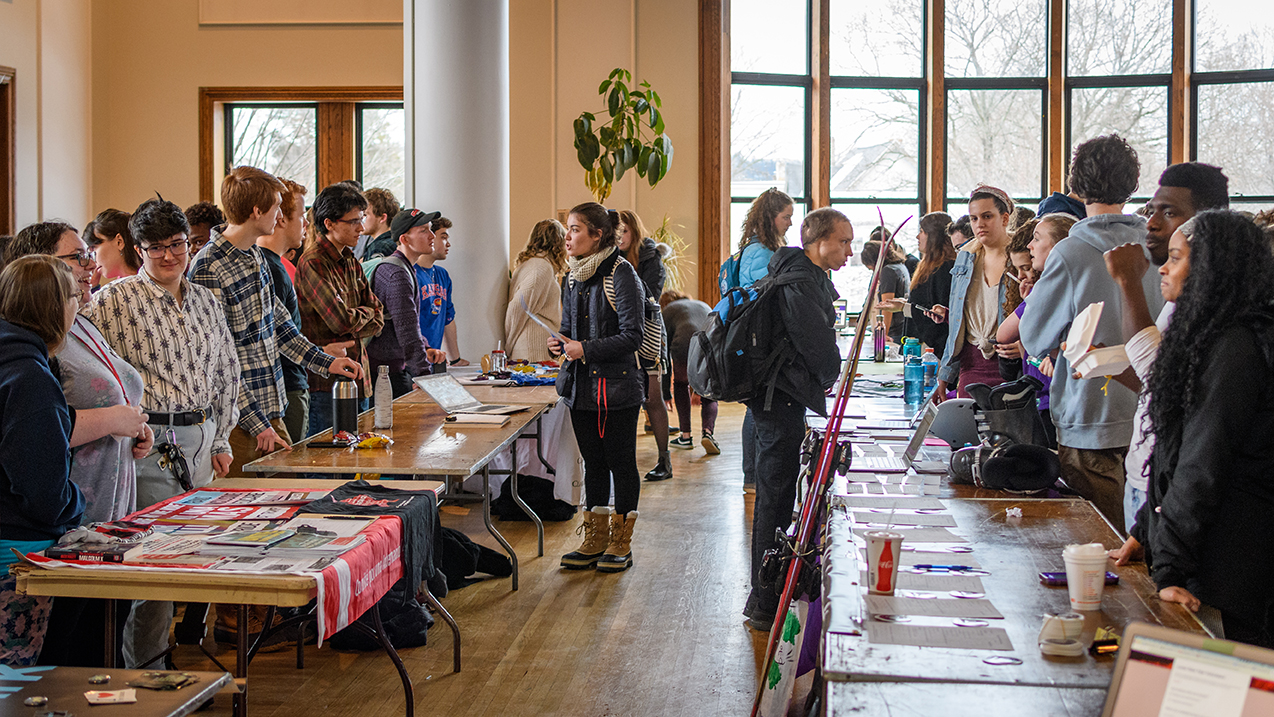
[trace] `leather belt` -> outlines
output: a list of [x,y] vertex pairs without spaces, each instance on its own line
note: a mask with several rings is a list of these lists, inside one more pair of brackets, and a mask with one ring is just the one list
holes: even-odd
[[178,413],[168,413],[148,412],[148,424],[164,426],[189,426],[203,424],[211,415],[211,408]]

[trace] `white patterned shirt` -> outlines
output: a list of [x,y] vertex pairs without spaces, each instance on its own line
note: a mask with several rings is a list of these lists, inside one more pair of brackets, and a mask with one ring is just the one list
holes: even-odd
[[212,454],[230,453],[228,435],[238,421],[237,401],[240,388],[240,370],[234,344],[220,305],[209,290],[182,279],[183,302],[179,302],[143,270],[137,275],[111,282],[96,293],[84,314],[96,324],[112,349],[142,374],[144,385],[141,407],[148,412],[179,413],[210,409],[217,425]]

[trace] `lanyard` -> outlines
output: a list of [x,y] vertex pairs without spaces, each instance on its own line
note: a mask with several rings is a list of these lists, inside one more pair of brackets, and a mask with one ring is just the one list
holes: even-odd
[[89,349],[92,354],[108,368],[120,387],[126,405],[131,405],[126,388],[125,388],[121,378],[109,356],[103,347],[90,335],[86,333],[87,341],[72,330],[72,335]]

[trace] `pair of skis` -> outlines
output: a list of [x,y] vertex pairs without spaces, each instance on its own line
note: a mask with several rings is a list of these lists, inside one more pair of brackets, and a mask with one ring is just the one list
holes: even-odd
[[[804,562],[800,557],[812,550],[819,533],[817,521],[837,456],[837,441],[846,405],[851,392],[867,327],[869,311],[877,291],[883,266],[897,235],[912,217],[908,216],[894,231],[888,240],[883,241],[868,288],[863,308],[859,315],[849,357],[842,367],[838,390],[810,478],[810,487],[802,504],[795,539],[795,557],[790,560],[779,605],[767,644],[759,687],[751,713],[752,717],[758,717],[765,697],[780,687],[790,690],[795,668],[792,663],[790,679],[782,679],[783,665],[775,661],[780,640],[793,644],[793,648],[800,643],[792,631],[803,630],[806,623],[805,615],[798,615],[793,626],[789,626],[789,615]],[[773,694],[785,710],[791,693],[784,695]],[[787,658],[795,661],[798,650],[792,649]],[[883,215],[878,208],[880,227],[884,228]]]

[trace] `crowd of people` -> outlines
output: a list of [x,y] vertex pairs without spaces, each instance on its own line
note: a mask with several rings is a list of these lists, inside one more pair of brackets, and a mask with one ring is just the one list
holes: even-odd
[[[32,224],[4,241],[0,291],[0,549],[41,550],[77,524],[114,520],[222,476],[241,474],[243,464],[331,427],[333,384],[351,381],[365,409],[373,394],[371,379],[385,365],[395,398],[412,389],[411,378],[467,362],[459,356],[452,282],[444,267],[453,223],[439,212],[401,207],[390,191],[340,181],[317,192],[249,166],[226,175],[217,206],[205,201],[183,210],[158,196],[130,211],[104,210],[81,232],[57,220]],[[992,184],[973,188],[965,217],[928,213],[917,224],[918,257],[908,255],[881,226],[861,246],[864,266],[885,252],[881,282],[868,310],[881,313],[892,342],[917,337],[939,357],[938,396],[968,396],[967,386],[1034,376],[1044,385],[1038,407],[1067,489],[1087,499],[1128,539],[1115,558],[1148,560],[1162,598],[1194,609],[1221,635],[1266,646],[1274,644],[1267,559],[1258,549],[1262,520],[1274,506],[1268,449],[1274,414],[1268,399],[1274,367],[1274,255],[1264,223],[1228,209],[1227,179],[1219,167],[1190,162],[1167,167],[1145,208],[1125,214],[1141,173],[1136,151],[1112,134],[1079,144],[1071,161],[1067,194],[1054,193],[1031,212]],[[557,385],[585,466],[581,545],[561,558],[563,568],[618,573],[634,565],[632,545],[642,481],[635,450],[643,408],[659,453],[646,481],[673,478],[670,449],[695,449],[688,361],[692,336],[707,324],[713,308],[667,286],[666,247],[650,238],[637,215],[589,202],[535,225],[513,268],[503,332],[510,358],[560,363]],[[742,435],[744,490],[755,494],[751,540],[751,587],[744,613],[753,629],[770,630],[780,597],[761,577],[762,558],[791,523],[807,412],[823,415],[843,359],[834,332],[836,291],[828,277],[852,257],[853,225],[835,208],[813,209],[800,222],[800,247],[786,245],[795,205],[785,193],[770,188],[748,210],[738,251],[721,270],[722,288],[762,287],[777,294],[772,344],[784,346],[780,364],[746,406]],[[28,597],[0,578],[0,663],[100,664],[101,601]],[[1125,345],[1132,369],[1101,381],[1073,375],[1063,345],[1075,316],[1095,302],[1104,302],[1093,345]],[[121,629],[122,656],[131,668],[166,649],[175,608],[170,602],[136,601]],[[717,402],[701,399],[699,446],[716,455]],[[201,630],[208,606],[186,606],[186,629]]]

